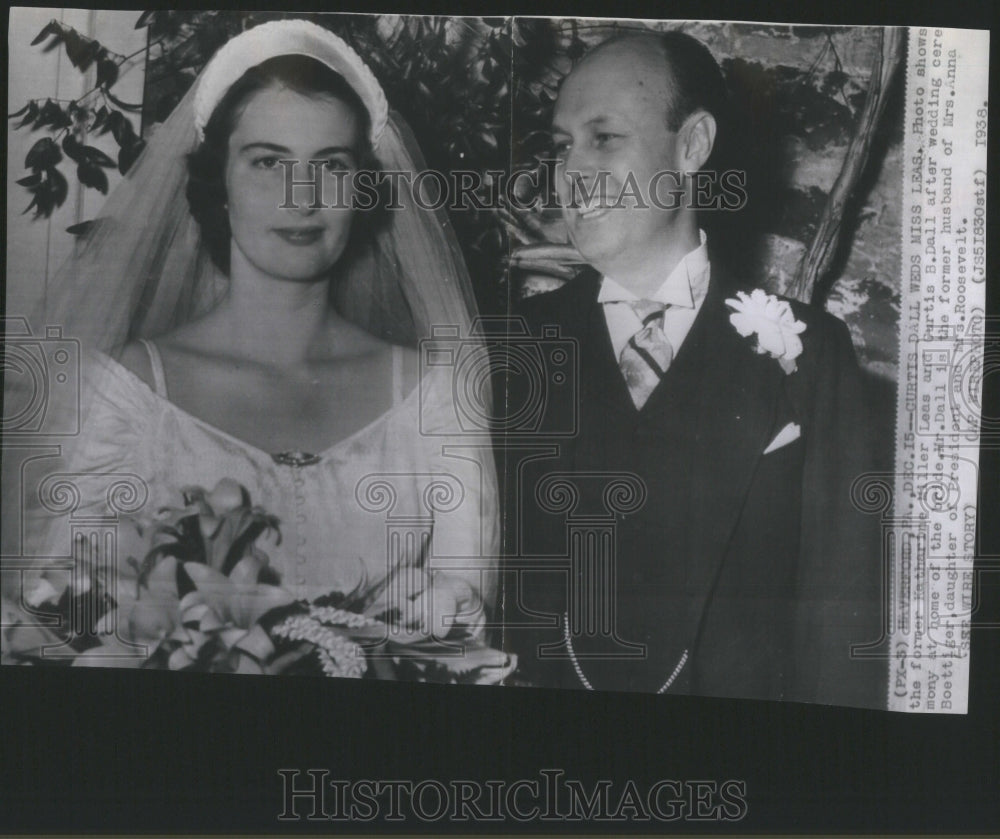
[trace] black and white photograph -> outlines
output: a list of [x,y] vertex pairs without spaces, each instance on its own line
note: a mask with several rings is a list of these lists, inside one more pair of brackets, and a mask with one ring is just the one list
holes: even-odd
[[[647,18],[158,9],[142,11],[13,7],[9,13],[0,656],[21,765],[45,753],[61,767],[11,777],[11,831],[489,832],[972,829],[997,809],[982,785],[961,820],[900,818],[901,741],[921,741],[944,772],[968,746],[943,759],[928,732],[981,720],[996,646],[987,646],[996,562],[984,547],[998,438],[988,391],[997,360],[987,221],[990,31],[900,17],[880,24]],[[794,756],[762,782],[757,748]],[[801,811],[813,785],[829,788],[822,821]],[[69,808],[58,807],[36,778],[60,779]],[[239,791],[206,767],[218,747]],[[796,771],[813,737],[816,768]],[[882,780],[866,789],[855,763]]]

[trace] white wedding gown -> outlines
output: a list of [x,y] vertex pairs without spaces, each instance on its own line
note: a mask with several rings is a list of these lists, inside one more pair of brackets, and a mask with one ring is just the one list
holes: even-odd
[[[280,519],[280,541],[266,536],[257,540],[287,591],[306,600],[334,591],[346,592],[384,579],[393,556],[425,554],[426,568],[461,575],[489,605],[493,594],[498,538],[497,506],[490,449],[458,435],[443,434],[456,426],[449,378],[432,383],[429,376],[407,396],[394,384],[394,405],[377,419],[319,454],[307,465],[291,465],[187,413],[168,399],[159,355],[150,343],[154,388],[106,355],[87,363],[84,388],[90,401],[81,435],[69,452],[67,466],[78,496],[70,515],[53,517],[50,512],[34,521],[40,531],[27,542],[42,543],[48,557],[70,555],[69,522],[91,516],[115,516],[109,486],[138,485],[136,505],[145,495],[145,503],[127,518],[148,524],[160,508],[183,506],[182,488],[198,485],[210,491],[220,479],[229,478],[247,488],[252,502]],[[120,528],[119,553],[130,552],[129,528]],[[119,555],[117,563],[121,580],[135,577]],[[420,546],[430,533],[429,551]]]

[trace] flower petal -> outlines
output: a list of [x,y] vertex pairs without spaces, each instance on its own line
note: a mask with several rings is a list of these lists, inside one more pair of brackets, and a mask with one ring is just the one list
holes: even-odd
[[198,623],[198,627],[200,631],[208,633],[215,632],[221,629],[226,625],[220,616],[213,609],[207,609],[200,618]]
[[726,305],[740,313],[745,310],[746,306],[745,294],[738,292],[738,295],[743,295],[736,298],[729,298],[724,301]]
[[181,621],[186,624],[191,624],[200,625],[206,615],[212,614],[213,610],[199,598],[191,598],[192,593],[197,596],[198,592],[192,592],[182,600],[179,609],[181,617]]
[[140,598],[145,600],[147,596],[158,597],[169,597],[175,600],[179,599],[176,578],[177,559],[172,556],[167,556],[159,560],[150,573],[147,580],[148,596],[146,591],[141,592]]
[[211,515],[198,515],[198,523],[201,534],[204,539],[210,539],[214,536],[221,524],[221,519]]
[[737,312],[730,315],[730,321],[737,331],[743,337],[747,337],[755,332],[755,325],[753,320],[743,313]]
[[512,653],[505,653],[496,649],[497,656],[495,663],[481,665],[477,671],[475,683],[481,685],[499,685],[516,669],[518,660],[516,655]]
[[118,639],[111,637],[99,646],[90,648],[76,656],[72,663],[73,667],[140,668],[146,660],[142,648],[127,646]]
[[183,641],[183,646],[193,658],[209,638],[209,635],[198,630],[187,629],[187,638]]
[[227,596],[234,587],[233,584],[227,576],[203,563],[190,561],[184,563],[184,569],[199,592],[203,593],[207,602],[211,602],[213,598]]
[[245,490],[239,483],[229,478],[223,478],[216,485],[211,492],[207,494],[206,499],[208,503],[217,516],[221,516],[245,504]]
[[185,563],[185,569],[209,605],[227,622],[246,630],[270,610],[295,602],[295,596],[279,587],[261,584],[252,586],[236,585],[226,576],[200,563]]
[[177,628],[179,616],[176,599],[163,599],[146,597],[134,603],[126,624],[129,637],[137,642],[157,644]]
[[228,649],[238,644],[247,634],[247,630],[239,627],[228,627],[217,632],[217,637],[221,640],[224,647]]
[[234,583],[242,585],[248,584],[252,585],[257,583],[259,572],[265,567],[266,563],[260,558],[252,553],[248,553],[235,565],[229,575],[229,577]]
[[171,670],[179,670],[188,668],[195,663],[195,660],[188,654],[183,646],[179,646],[171,654],[168,660],[168,668]]
[[[26,623],[10,626],[4,626],[2,634],[2,650],[4,657],[13,656],[40,657],[42,647],[51,646],[55,647],[64,644],[64,638],[54,633],[47,627],[30,625],[26,622],[33,622],[37,620],[20,612]],[[10,609],[4,617],[9,619],[14,612]]]
[[234,646],[261,661],[267,660],[276,650],[270,637],[260,624],[255,624],[242,638],[235,642]]
[[45,575],[30,575],[26,574],[22,576],[25,578],[23,601],[29,605],[36,608],[41,604],[48,601],[57,602],[65,589],[65,585],[57,589]]
[[239,654],[236,658],[236,664],[234,672],[238,674],[255,675],[262,675],[266,672],[263,666],[250,655],[244,654]]
[[784,339],[785,341],[785,353],[784,357],[790,360],[797,358],[803,352],[803,345],[797,333],[785,333]]
[[782,357],[785,353],[785,342],[780,329],[773,322],[765,325],[763,323],[757,331],[758,342],[761,349],[776,358]]

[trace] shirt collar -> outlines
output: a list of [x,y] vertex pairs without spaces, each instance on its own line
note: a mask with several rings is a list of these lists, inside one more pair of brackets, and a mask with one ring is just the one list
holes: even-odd
[[[687,253],[670,273],[655,293],[648,298],[665,304],[687,308],[694,308],[697,301],[704,297],[707,289],[709,262],[707,248],[707,234],[699,229],[700,245]],[[613,278],[604,276],[598,296],[598,303],[631,302],[639,299],[634,293],[625,288]]]

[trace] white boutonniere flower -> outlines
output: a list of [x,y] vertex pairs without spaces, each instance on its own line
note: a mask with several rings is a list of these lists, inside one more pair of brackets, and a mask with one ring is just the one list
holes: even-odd
[[751,293],[737,292],[737,297],[725,300],[726,304],[734,310],[730,317],[730,321],[742,337],[754,336],[754,350],[759,354],[766,353],[777,360],[786,374],[791,374],[798,368],[794,360],[802,353],[803,347],[799,335],[806,330],[806,324],[795,319],[789,303],[767,293],[761,289],[755,289]]

